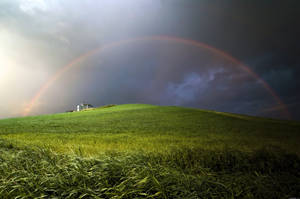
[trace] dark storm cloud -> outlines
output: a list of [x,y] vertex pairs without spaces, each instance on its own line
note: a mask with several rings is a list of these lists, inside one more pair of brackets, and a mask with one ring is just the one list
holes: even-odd
[[198,101],[199,99],[195,98],[200,94],[198,94],[201,90],[201,92],[205,92],[206,87],[207,89],[207,84],[209,80],[202,78],[196,73],[191,73],[184,77],[183,82],[179,84],[169,83],[167,86],[167,95],[170,95],[170,99],[171,98],[175,100],[175,105],[181,105],[185,103],[193,102],[194,101]]
[[[0,4],[0,31],[1,51],[0,88],[3,92],[2,101],[7,103],[0,110],[1,117],[19,115],[31,98],[47,80],[58,70],[73,59],[95,48],[113,42],[131,38],[155,35],[165,35],[176,36],[203,42],[225,51],[245,63],[268,83],[287,104],[294,104],[300,97],[297,92],[300,86],[298,78],[299,72],[299,60],[296,52],[299,48],[298,36],[300,28],[298,19],[300,18],[298,1],[244,1],[236,0],[226,1],[190,0],[186,1],[176,0],[151,1],[141,0],[123,1],[119,0],[85,1],[2,0]],[[203,49],[164,41],[145,41],[138,44],[130,44],[108,49],[93,56],[68,72],[50,87],[34,107],[33,114],[56,112],[72,109],[79,102],[86,101],[96,105],[115,103],[149,103],[167,105],[180,105],[248,114],[281,117],[281,111],[276,102],[259,81],[225,58]],[[289,105],[296,119],[298,116],[297,105]]]

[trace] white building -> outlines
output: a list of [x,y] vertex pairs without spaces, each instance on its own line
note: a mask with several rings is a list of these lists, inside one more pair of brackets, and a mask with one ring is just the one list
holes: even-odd
[[77,105],[77,111],[81,111],[87,109],[94,107],[90,104],[80,103],[82,104]]

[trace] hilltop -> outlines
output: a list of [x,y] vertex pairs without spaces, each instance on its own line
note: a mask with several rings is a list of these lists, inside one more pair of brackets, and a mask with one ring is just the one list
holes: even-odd
[[[206,149],[224,149],[224,147],[248,151],[270,145],[280,147],[286,150],[298,153],[300,152],[297,140],[300,140],[300,123],[269,119],[235,114],[225,113],[189,108],[170,106],[159,106],[140,104],[129,104],[95,108],[79,112],[66,113],[0,120],[0,137],[19,142],[21,144],[27,144],[52,145],[60,150],[67,151],[63,148],[70,148],[80,146],[89,153],[92,154],[100,148],[103,150],[108,150],[112,149],[117,150],[164,150],[169,147],[186,146],[200,147]],[[57,146],[59,142],[64,146]]]

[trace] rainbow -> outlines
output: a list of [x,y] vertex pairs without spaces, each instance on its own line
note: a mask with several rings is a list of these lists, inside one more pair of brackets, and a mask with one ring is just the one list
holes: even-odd
[[261,78],[253,71],[247,66],[232,56],[225,52],[209,45],[198,41],[176,37],[170,36],[151,36],[147,37],[143,37],[130,39],[114,42],[107,44],[83,54],[76,58],[66,65],[60,69],[51,77],[47,81],[39,90],[31,100],[29,104],[25,108],[22,114],[23,116],[27,116],[32,110],[36,103],[40,98],[48,89],[54,82],[62,76],[69,70],[77,65],[84,60],[96,54],[109,48],[113,48],[127,44],[143,41],[166,41],[173,42],[185,45],[194,46],[194,47],[203,48],[211,52],[221,56],[225,58],[229,61],[240,67],[251,76],[258,80],[273,98],[274,98],[278,105],[284,107],[283,112],[288,118],[290,118],[290,114],[286,106],[272,88]]

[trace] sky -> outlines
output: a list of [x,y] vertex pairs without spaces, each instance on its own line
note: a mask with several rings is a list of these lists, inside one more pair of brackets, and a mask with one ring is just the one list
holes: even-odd
[[77,104],[84,102],[97,106],[109,104],[144,103],[162,105],[181,106],[283,119],[300,120],[300,66],[299,56],[300,14],[300,2],[296,0],[244,0],[150,0],[0,0],[0,7],[0,118],[56,113],[75,109]]

